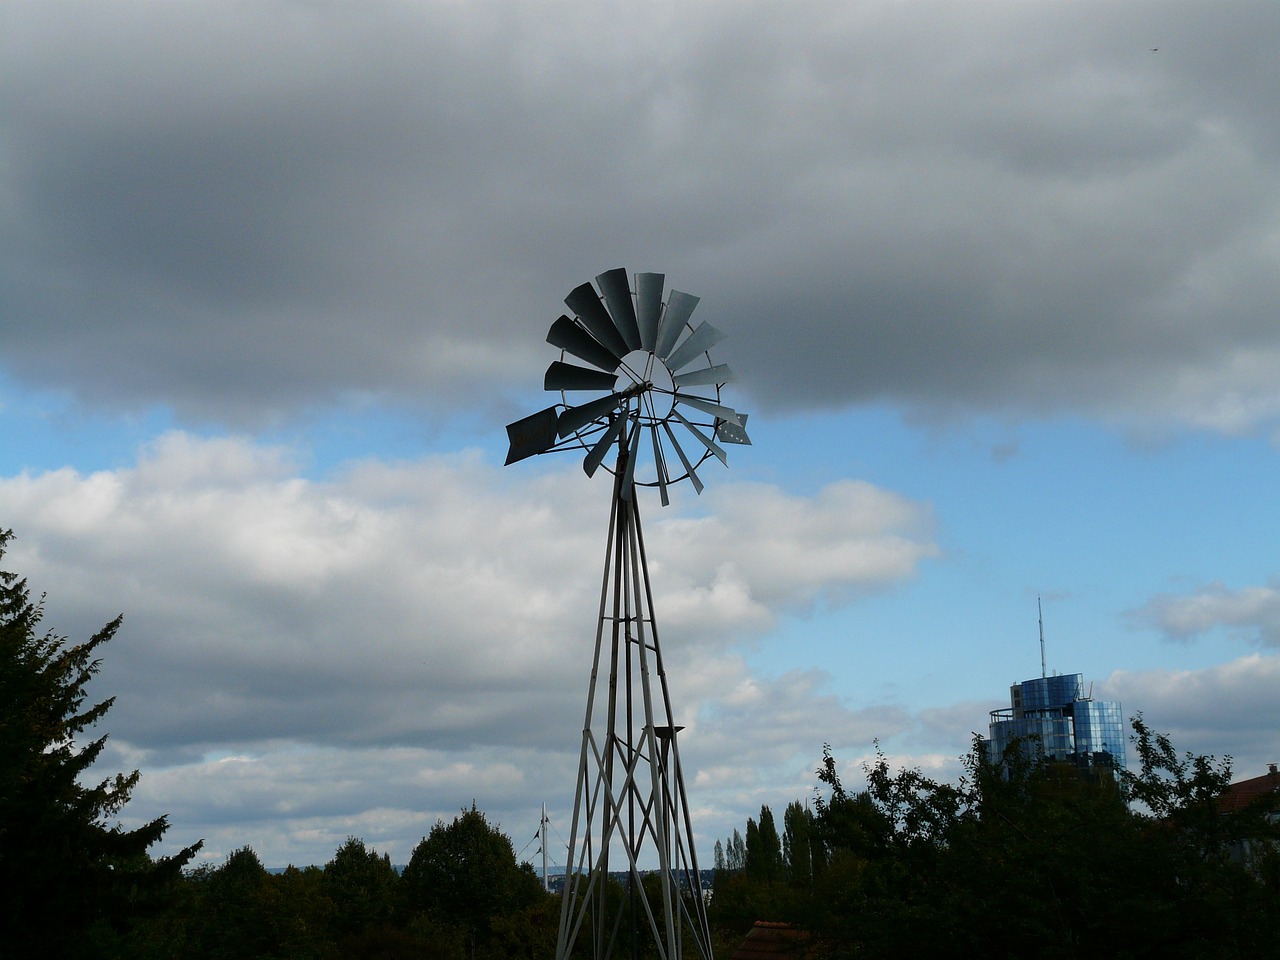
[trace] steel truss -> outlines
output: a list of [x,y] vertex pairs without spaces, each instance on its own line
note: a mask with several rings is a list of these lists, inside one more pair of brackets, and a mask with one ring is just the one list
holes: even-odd
[[[585,717],[556,957],[568,960],[581,943],[590,943],[596,960],[639,956],[654,946],[660,960],[680,960],[686,955],[712,960],[709,929],[680,760],[677,735],[657,631],[643,536],[628,459],[636,447],[623,429],[619,444],[595,646]],[[657,871],[642,883],[640,860],[649,851],[656,855]],[[610,872],[625,872],[628,882],[620,886],[610,881]],[[601,674],[607,656],[607,678]]]

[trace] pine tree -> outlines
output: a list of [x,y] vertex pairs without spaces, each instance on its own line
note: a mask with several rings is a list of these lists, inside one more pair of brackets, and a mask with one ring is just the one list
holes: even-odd
[[[54,957],[102,954],[154,898],[160,887],[176,877],[201,844],[191,847],[174,857],[152,862],[146,851],[168,830],[165,816],[130,831],[107,821],[119,813],[139,780],[139,771],[93,781],[88,773],[106,745],[106,734],[81,745],[76,738],[103,719],[115,698],[86,706],[86,685],[99,669],[98,649],[114,636],[123,618],[117,617],[84,643],[70,645],[65,638],[38,632],[43,613],[43,599],[32,603],[25,578],[0,570],[0,890],[0,942],[8,955]],[[0,532],[0,560],[13,534],[5,529]]]

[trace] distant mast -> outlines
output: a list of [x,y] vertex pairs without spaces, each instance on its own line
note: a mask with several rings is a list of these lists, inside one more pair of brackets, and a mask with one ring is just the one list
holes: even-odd
[[540,840],[542,859],[542,869],[544,892],[550,892],[548,872],[548,859],[547,830],[548,820],[546,812],[545,802],[543,801],[540,824]]
[[1039,628],[1039,634],[1042,670],[1042,679],[1047,677],[1044,630],[1041,599],[1038,595],[1037,601]]

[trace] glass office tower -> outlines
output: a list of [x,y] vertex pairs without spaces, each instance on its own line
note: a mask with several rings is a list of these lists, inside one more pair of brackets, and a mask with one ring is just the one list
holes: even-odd
[[1014,684],[1010,690],[1011,706],[990,712],[989,739],[984,742],[987,758],[998,761],[1013,742],[1018,741],[1021,753],[1029,759],[1047,758],[1071,762],[1083,768],[1124,769],[1126,736],[1121,706],[1118,702],[1096,701],[1084,694],[1082,674],[1043,677]]

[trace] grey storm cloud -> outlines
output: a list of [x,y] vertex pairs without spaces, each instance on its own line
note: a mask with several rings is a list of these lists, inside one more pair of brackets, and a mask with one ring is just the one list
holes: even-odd
[[1280,28],[1275,4],[826,4],[798,16],[785,4],[559,5],[89,4],[6,4],[0,83],[1,362],[12,377],[113,407],[168,404],[180,414],[240,423],[358,396],[449,407],[477,403],[477,381],[494,403],[536,389],[544,329],[570,287],[610,267],[666,271],[669,283],[705,298],[698,312],[732,334],[734,359],[760,410],[831,408],[874,400],[943,413],[977,408],[1035,415],[1064,409],[1246,431],[1280,414],[1280,324],[1277,68],[1270,47]]

